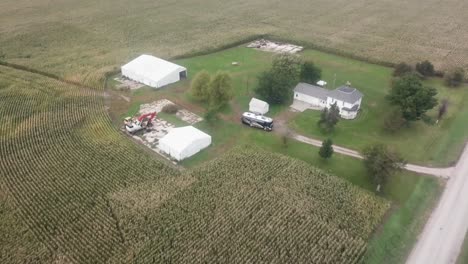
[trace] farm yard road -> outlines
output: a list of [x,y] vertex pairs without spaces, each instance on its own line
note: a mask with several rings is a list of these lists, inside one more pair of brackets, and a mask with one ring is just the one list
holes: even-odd
[[459,254],[468,228],[468,146],[466,146],[464,151],[447,184],[440,200],[436,208],[432,213],[421,234],[406,263],[409,264],[449,264],[456,263]]
[[[445,168],[437,168],[425,167],[411,164],[407,164],[405,167],[406,170],[411,171],[418,173],[424,174],[431,175],[443,178],[450,178],[454,169],[453,167]],[[293,132],[289,132],[290,137],[298,141],[311,145],[318,147],[321,147],[322,141],[303,136]],[[354,150],[349,149],[335,145],[332,146],[335,152],[345,155],[360,159],[363,159],[363,156],[358,152]]]

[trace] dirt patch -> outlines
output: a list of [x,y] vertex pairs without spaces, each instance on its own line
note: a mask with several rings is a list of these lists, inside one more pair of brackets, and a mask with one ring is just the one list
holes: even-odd
[[294,54],[299,52],[303,50],[303,47],[287,43],[283,43],[271,41],[263,39],[262,39],[255,41],[247,45],[248,48],[252,48],[264,51],[278,53],[287,53]]
[[114,78],[114,80],[120,83],[120,84],[115,87],[118,89],[125,90],[123,89],[133,90],[138,89],[144,86],[146,86],[145,85],[135,81],[129,79],[122,76]]
[[[174,104],[173,102],[167,99],[162,99],[148,104],[144,104],[140,106],[140,110],[139,113],[141,114],[145,114],[154,112],[158,113],[163,111],[162,110],[165,106],[169,105]],[[180,119],[185,122],[192,125],[202,121],[204,119],[202,118],[189,110],[182,108],[177,111],[175,115]]]
[[[152,126],[148,128],[135,133],[136,134],[131,135],[135,140],[146,146],[153,151],[159,154],[170,161],[172,159],[162,152],[159,148],[159,140],[169,133],[176,126],[169,122],[159,118],[156,116],[152,121]],[[154,112],[158,113],[162,111],[163,107],[174,103],[169,100],[165,99],[160,100],[149,103],[140,105],[140,109],[138,115],[148,114]],[[187,123],[192,125],[198,123],[204,119],[194,113],[187,110],[187,109],[182,108],[177,111],[176,116]],[[177,162],[171,161],[175,164]]]

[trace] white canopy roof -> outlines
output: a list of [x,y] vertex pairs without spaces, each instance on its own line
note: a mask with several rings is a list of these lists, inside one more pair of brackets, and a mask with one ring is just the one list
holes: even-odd
[[[160,86],[179,80],[179,72],[186,71],[186,68],[182,66],[173,63],[153,56],[144,54],[140,56],[128,63],[121,67],[123,75],[140,82],[147,84],[149,83]],[[172,80],[164,80],[168,78]],[[171,77],[172,74],[175,77]]]
[[267,102],[254,98],[252,98],[249,104],[249,111],[258,113],[263,114],[267,113],[269,110],[269,105]]
[[210,145],[211,143],[211,136],[199,130],[192,126],[186,126],[172,129],[168,134],[159,140],[159,147],[161,150],[177,160],[181,160],[191,156]]

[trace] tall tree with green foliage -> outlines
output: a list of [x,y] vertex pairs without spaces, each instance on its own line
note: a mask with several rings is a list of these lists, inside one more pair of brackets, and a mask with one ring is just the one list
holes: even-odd
[[314,63],[310,61],[306,61],[301,64],[300,73],[300,81],[303,82],[313,84],[320,80],[321,76],[321,69],[314,64]]
[[211,78],[210,74],[207,71],[203,70],[195,75],[195,76],[191,83],[191,93],[194,98],[200,101],[208,101],[209,93]]
[[323,141],[322,144],[321,148],[319,150],[319,155],[324,159],[330,159],[334,152],[333,145],[332,147],[333,143],[331,139],[327,139]]
[[387,97],[391,104],[399,107],[402,113],[402,116],[408,121],[413,121],[420,120],[425,114],[429,110],[433,108],[437,105],[437,100],[435,97],[437,93],[436,89],[431,87],[425,87],[417,76],[413,75],[406,75],[395,80],[389,95]]
[[377,145],[370,146],[365,149],[363,153],[364,157],[364,164],[367,170],[369,176],[377,188],[378,191],[382,185],[383,186],[394,173],[400,170],[405,166],[406,162],[398,153],[389,149],[386,145],[380,144],[375,144]]
[[427,60],[426,60],[416,64],[416,68],[415,66],[417,72],[426,77],[434,76],[435,72],[435,70],[433,64]]
[[212,110],[217,111],[228,103],[233,97],[233,91],[232,80],[228,73],[222,72],[218,72],[212,79],[209,86],[209,108]]
[[322,110],[320,118],[318,122],[319,127],[328,133],[329,132],[333,131],[334,128],[338,122],[340,118],[340,111],[336,103],[333,103],[330,108],[325,108]]
[[269,103],[276,104],[281,104],[286,102],[292,97],[292,90],[299,80],[299,76],[300,70],[298,57],[288,54],[278,54],[273,61],[272,68],[265,72],[261,73],[258,79],[258,85],[255,90],[257,94],[266,99]]

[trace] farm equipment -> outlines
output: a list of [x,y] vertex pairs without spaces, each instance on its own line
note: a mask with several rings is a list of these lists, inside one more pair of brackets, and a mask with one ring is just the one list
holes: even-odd
[[152,126],[152,122],[156,115],[156,111],[152,113],[144,114],[138,117],[137,119],[129,117],[125,118],[124,120],[126,131],[130,133],[134,133],[139,131],[143,129],[148,129]]

